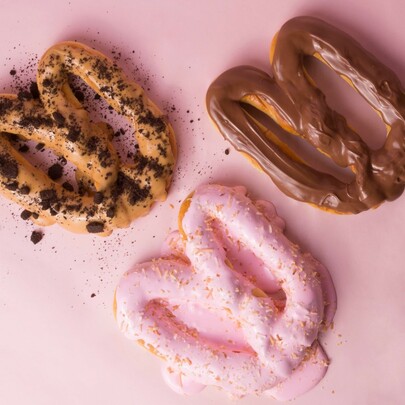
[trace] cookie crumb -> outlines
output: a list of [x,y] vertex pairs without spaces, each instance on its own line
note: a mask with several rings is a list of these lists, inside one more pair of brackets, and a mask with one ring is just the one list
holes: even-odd
[[23,220],[28,220],[31,216],[32,214],[33,213],[27,210],[23,210],[20,215]]
[[38,243],[42,240],[43,236],[43,233],[40,231],[33,231],[30,239],[32,243],[36,245]]
[[72,186],[69,182],[64,182],[62,185],[63,188],[68,191],[73,192],[74,190],[73,184]]
[[101,192],[96,192],[93,197],[93,200],[96,205],[97,203],[97,205],[102,203],[104,199],[104,194]]
[[91,233],[100,233],[104,231],[104,223],[100,222],[89,222],[86,227],[88,232]]
[[30,85],[30,91],[32,98],[37,99],[39,99],[40,95],[39,94],[39,90],[37,84],[37,83],[32,81]]
[[21,145],[18,150],[19,152],[24,153],[28,152],[29,150],[29,146],[25,144],[23,145]]
[[55,162],[48,170],[48,175],[53,181],[57,180],[61,178],[63,174],[63,168],[60,164],[56,163]]

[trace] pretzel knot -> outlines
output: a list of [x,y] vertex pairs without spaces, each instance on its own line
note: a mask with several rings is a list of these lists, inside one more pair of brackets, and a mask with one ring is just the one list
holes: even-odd
[[[338,213],[357,213],[377,206],[385,200],[394,200],[403,192],[405,180],[405,96],[399,80],[395,74],[346,34],[318,19],[307,17],[298,17],[287,22],[274,38],[270,56],[274,77],[250,66],[241,66],[226,71],[213,82],[207,93],[207,105],[210,116],[224,137],[230,141],[238,151],[248,155],[260,169],[270,176],[279,188],[289,196]],[[384,145],[379,150],[371,150],[355,131],[347,124],[346,119],[328,106],[323,93],[316,87],[304,66],[304,59],[306,55],[315,57],[339,75],[355,89],[379,115],[387,127],[387,137]],[[300,136],[340,166],[350,168],[355,176],[353,182],[344,182],[331,175],[317,171],[290,150],[288,146],[255,118],[255,113],[246,109],[247,104],[263,112],[289,133]]]
[[[126,227],[138,216],[146,214],[154,201],[165,199],[173,171],[176,149],[174,134],[170,125],[156,106],[147,97],[140,86],[126,77],[122,70],[112,61],[100,53],[84,45],[74,42],[62,42],[50,48],[40,60],[37,75],[39,98],[24,94],[14,95],[6,94],[0,95],[0,131],[4,132],[0,138],[0,190],[2,194],[18,203],[33,214],[35,221],[43,225],[57,223],[69,230],[76,232],[89,232],[107,236],[115,228]],[[113,109],[127,119],[134,127],[138,150],[132,163],[122,164],[112,143],[113,131],[107,123],[93,123],[84,107],[74,95],[68,83],[69,73],[78,76],[100,96],[104,98]],[[64,187],[50,179],[45,173],[34,167],[17,151],[4,133],[13,133],[25,139],[40,142],[75,165],[77,182],[85,186],[85,192],[75,192],[72,186]]]
[[317,339],[322,325],[330,325],[336,308],[336,294],[328,271],[308,253],[304,253],[283,235],[284,225],[271,204],[263,201],[251,202],[243,187],[231,188],[216,185],[200,186],[183,204],[179,217],[180,231],[170,235],[164,257],[137,265],[122,278],[116,290],[115,309],[118,325],[127,337],[137,342],[166,361],[165,375],[171,386],[178,391],[190,393],[209,385],[220,387],[235,397],[266,392],[279,399],[293,398],[314,386],[326,372],[328,361]]

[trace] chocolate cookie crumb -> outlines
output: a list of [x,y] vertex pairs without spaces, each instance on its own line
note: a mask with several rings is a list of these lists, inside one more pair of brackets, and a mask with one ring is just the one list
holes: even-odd
[[78,129],[74,128],[70,128],[68,133],[67,135],[67,139],[71,142],[76,142],[79,136],[80,132]]
[[10,111],[11,108],[13,108],[13,104],[12,100],[7,99],[4,99],[0,100],[0,116],[2,116]]
[[56,163],[55,162],[48,170],[48,176],[53,180],[57,180],[61,178],[63,174],[63,168],[60,164]]
[[27,117],[23,117],[18,123],[22,126],[25,127],[29,127],[38,128],[41,126],[45,126],[49,128],[51,128],[53,124],[53,122],[49,117],[33,116],[25,116]]
[[74,90],[74,95],[77,99],[79,102],[83,102],[85,99],[84,93],[82,91],[78,90],[76,90],[75,92]]
[[23,220],[28,220],[31,216],[32,214],[33,213],[27,210],[23,210],[20,215]]
[[30,92],[32,96],[33,99],[39,99],[40,96],[37,83],[35,82],[31,82],[30,87]]
[[225,155],[229,155],[230,151],[230,149],[228,148],[226,149],[225,150]]
[[41,207],[43,210],[47,210],[51,208],[57,201],[57,195],[55,190],[51,189],[47,189],[45,190],[41,190],[39,194],[40,194],[40,199]]
[[43,236],[42,232],[40,231],[33,231],[30,239],[33,244],[37,244],[38,243],[42,240]]
[[91,294],[91,298],[93,298],[97,295],[94,293],[93,293]]
[[24,90],[20,90],[18,93],[17,98],[18,96],[18,100],[22,101],[27,100],[31,100],[32,98],[32,94],[28,91]]
[[109,209],[108,207],[106,214],[108,218],[113,218],[115,214],[115,209],[114,207],[110,207]]
[[12,191],[16,191],[18,187],[18,182],[16,181],[12,181],[14,182],[8,183],[4,186],[9,190]]
[[52,81],[50,80],[51,79],[45,78],[42,83],[42,84],[44,87],[48,87],[52,86]]
[[161,117],[156,117],[150,110],[146,111],[144,115],[139,116],[137,120],[138,124],[144,124],[149,125],[154,128],[157,132],[162,132],[166,129],[166,125],[164,121]]
[[93,197],[93,200],[95,204],[101,204],[103,202],[104,196],[102,192],[96,192]]
[[18,171],[18,166],[16,162],[6,155],[0,155],[0,174],[8,178],[9,179],[16,179],[18,175],[19,169]]
[[28,152],[29,150],[29,146],[26,144],[22,145],[21,145],[18,150],[19,152],[24,153]]
[[14,143],[19,141],[20,139],[20,137],[18,135],[10,133],[4,133],[9,139],[11,142],[15,142]]
[[17,72],[16,71],[15,69],[11,69],[9,73],[10,73],[11,76],[15,76]]
[[40,151],[44,149],[45,145],[44,143],[38,143],[35,148],[36,150]]
[[22,186],[19,190],[22,195],[28,195],[30,192],[30,187],[26,185]]
[[57,111],[58,112],[54,112],[52,115],[58,126],[59,127],[63,127],[63,126],[65,122],[65,118],[61,113]]
[[86,144],[86,146],[89,152],[91,153],[95,152],[100,141],[98,137],[94,136],[93,136],[89,138]]
[[104,231],[104,223],[100,222],[91,222],[86,225],[86,228],[89,233],[100,233]]
[[55,190],[51,189],[40,190],[40,196],[41,200],[53,200],[56,198],[56,194]]
[[74,191],[74,187],[68,182],[64,182],[62,185],[63,188],[68,191],[72,192]]

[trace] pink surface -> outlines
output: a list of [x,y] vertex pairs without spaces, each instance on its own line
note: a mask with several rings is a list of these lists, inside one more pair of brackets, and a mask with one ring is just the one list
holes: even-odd
[[[28,240],[34,226],[19,219],[20,208],[0,198],[0,310],[0,404],[109,404],[113,403],[154,404],[201,404],[231,403],[221,391],[210,388],[193,397],[180,397],[167,388],[160,375],[160,361],[123,337],[115,324],[111,306],[115,287],[121,275],[134,264],[157,255],[167,233],[178,225],[176,215],[180,201],[197,185],[210,181],[246,185],[255,199],[271,199],[287,224],[287,235],[328,266],[339,297],[334,329],[324,336],[323,344],[332,361],[327,374],[316,388],[293,402],[298,405],[313,404],[403,404],[405,365],[404,285],[405,195],[372,211],[355,216],[334,216],[287,198],[267,178],[231,149],[229,156],[223,153],[228,146],[210,124],[204,106],[205,92],[211,81],[225,69],[238,64],[252,64],[263,69],[268,69],[268,48],[272,36],[288,18],[304,14],[319,16],[347,31],[394,70],[405,84],[405,71],[403,18],[405,5],[401,0],[380,2],[341,0],[335,3],[322,1],[218,1],[127,2],[71,0],[63,5],[57,2],[37,1],[34,8],[29,1],[2,1],[0,87],[10,92],[12,81],[9,70],[26,66],[33,57],[60,40],[77,39],[96,47],[110,55],[113,47],[122,52],[122,65],[130,74],[137,65],[136,78],[150,90],[149,95],[168,113],[177,135],[180,155],[173,186],[167,201],[154,207],[150,215],[137,221],[127,230],[118,231],[106,239],[71,234],[56,226],[44,229],[45,237],[36,247]],[[383,139],[383,126],[358,97],[346,91],[339,80],[329,75],[328,100],[347,115],[373,147],[380,145]],[[264,404],[274,402],[266,397],[246,397],[239,404]]]

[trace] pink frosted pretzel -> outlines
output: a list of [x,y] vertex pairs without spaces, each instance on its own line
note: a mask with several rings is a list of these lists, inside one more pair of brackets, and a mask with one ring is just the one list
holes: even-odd
[[[336,307],[336,294],[327,270],[309,254],[304,254],[283,235],[283,223],[270,203],[250,201],[243,188],[229,188],[216,185],[200,186],[182,205],[179,220],[180,233],[170,235],[166,257],[138,265],[121,279],[116,292],[116,313],[118,324],[127,337],[137,341],[153,353],[166,360],[165,378],[174,389],[188,394],[207,385],[218,386],[236,397],[266,392],[279,399],[290,399],[306,391],[316,384],[326,372],[328,361],[317,340],[322,325],[331,323]],[[235,334],[242,337],[240,341],[225,340],[206,330],[203,326],[186,323],[179,310],[191,311],[197,306],[210,314],[215,313],[219,324],[213,331],[226,330],[220,326],[232,324]]]

